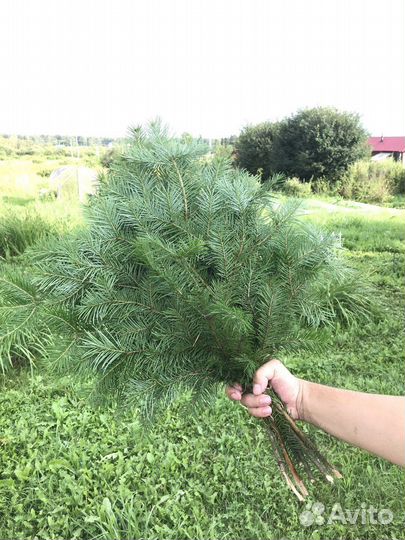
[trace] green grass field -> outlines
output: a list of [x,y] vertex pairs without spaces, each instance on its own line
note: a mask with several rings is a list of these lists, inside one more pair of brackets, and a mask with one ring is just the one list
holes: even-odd
[[49,179],[40,176],[39,172],[45,169],[51,171],[66,164],[84,164],[74,159],[42,160],[35,158],[34,159],[8,160],[0,160],[0,259],[8,255],[19,255],[28,247],[45,236],[68,233],[82,224],[82,213],[79,205],[70,201],[40,200],[39,195],[41,188],[49,189]]
[[[309,503],[320,502],[325,506],[324,523],[304,527],[299,516],[307,508],[295,499],[280,477],[268,442],[257,421],[248,417],[245,410],[220,395],[212,408],[186,417],[179,413],[179,405],[168,410],[147,434],[141,426],[134,411],[120,416],[113,410],[98,410],[90,407],[85,399],[86,389],[78,387],[68,379],[56,379],[40,365],[32,374],[24,367],[8,373],[1,379],[0,410],[0,539],[233,539],[404,539],[404,472],[399,468],[308,427],[320,446],[344,475],[333,487],[320,483],[310,489]],[[369,392],[399,394],[404,393],[403,298],[405,266],[405,210],[375,207],[348,202],[335,204],[317,199],[307,199],[302,208],[304,218],[342,234],[347,256],[374,283],[381,305],[380,319],[349,329],[340,328],[331,336],[328,351],[315,357],[296,357],[282,358],[298,375],[323,383]],[[52,220],[64,219],[61,210],[49,203],[31,202],[42,215]],[[372,506],[378,510],[389,509],[394,517],[390,523],[372,523],[365,511]],[[338,503],[343,512],[360,512],[355,524],[336,512]],[[75,220],[80,223],[80,210],[74,209]],[[337,518],[328,523],[333,508]]]

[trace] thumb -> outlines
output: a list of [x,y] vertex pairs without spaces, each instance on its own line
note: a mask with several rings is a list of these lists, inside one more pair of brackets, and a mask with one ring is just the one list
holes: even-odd
[[274,377],[275,372],[275,368],[278,362],[277,360],[271,360],[259,368],[256,372],[253,378],[253,394],[258,395],[264,392],[268,386],[269,381]]

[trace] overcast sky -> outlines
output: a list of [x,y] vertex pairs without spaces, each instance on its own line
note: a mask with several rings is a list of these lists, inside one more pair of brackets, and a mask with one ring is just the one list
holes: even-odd
[[178,134],[186,131],[207,137],[222,137],[237,133],[248,123],[280,119],[300,108],[327,105],[359,113],[364,125],[372,135],[405,135],[405,85],[404,0],[4,0],[0,1],[0,133],[105,135],[123,136],[129,124],[138,124],[159,116]]

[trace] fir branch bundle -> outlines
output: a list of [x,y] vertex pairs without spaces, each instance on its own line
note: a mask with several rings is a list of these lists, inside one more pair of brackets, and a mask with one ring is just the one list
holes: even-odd
[[[40,274],[37,284],[43,298],[41,318],[56,338],[51,345],[46,343],[47,355],[53,361],[83,375],[97,374],[96,394],[102,399],[108,396],[138,406],[148,420],[160,409],[167,407],[185,388],[192,391],[195,401],[209,401],[216,386],[238,381],[247,389],[256,369],[271,357],[293,351],[312,350],[317,347],[322,336],[319,328],[340,318],[346,321],[368,308],[361,283],[343,263],[339,253],[340,241],[334,234],[327,234],[299,221],[296,216],[297,202],[278,204],[274,198],[271,181],[261,185],[258,179],[233,168],[228,158],[204,159],[206,148],[194,142],[182,142],[171,138],[158,122],[151,125],[148,132],[135,131],[129,149],[112,168],[98,195],[87,208],[89,230],[73,240],[59,241],[36,254],[36,264]],[[317,469],[329,480],[339,475],[289,417],[282,403],[273,395],[274,415],[265,421],[280,470],[294,493],[302,499],[307,493],[298,471],[302,468],[312,477],[312,470]]]

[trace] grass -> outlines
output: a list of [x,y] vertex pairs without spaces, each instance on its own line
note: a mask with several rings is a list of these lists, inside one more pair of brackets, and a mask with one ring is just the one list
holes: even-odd
[[0,160],[0,259],[21,254],[28,247],[48,236],[55,236],[65,234],[82,225],[83,221],[80,205],[70,200],[66,201],[40,200],[39,195],[41,188],[49,188],[49,179],[42,177],[40,173],[45,170],[50,172],[64,165],[85,165],[87,160],[79,158],[69,158],[46,160],[35,158],[29,159],[27,155],[25,159]]
[[327,202],[319,199],[311,198],[303,202],[301,211],[307,219],[330,231],[341,232],[343,237],[343,246],[351,251],[391,253],[405,253],[405,209],[389,208],[343,200]]
[[64,202],[42,201],[14,197],[0,204],[0,259],[20,255],[29,247],[47,237],[66,234],[82,225],[82,213],[79,204],[70,204],[68,208]]
[[[220,396],[212,408],[184,417],[176,406],[167,410],[150,432],[145,433],[134,412],[119,418],[114,410],[91,409],[85,398],[85,388],[76,388],[69,379],[58,380],[43,370],[32,375],[22,369],[3,377],[0,398],[0,462],[0,538],[5,539],[196,539],[349,539],[366,538],[370,540],[403,538],[405,504],[403,498],[404,472],[397,467],[308,427],[330,459],[345,476],[333,487],[321,483],[311,489],[309,502],[322,501],[327,516],[338,502],[345,512],[365,508],[390,509],[393,513],[393,522],[385,525],[370,522],[351,524],[336,520],[330,524],[302,526],[299,516],[304,509],[290,493],[279,476],[266,436],[242,408]],[[405,211],[339,202],[336,206],[321,200],[309,199],[304,206],[305,218],[342,233],[351,263],[370,276],[383,302],[381,319],[348,330],[341,327],[332,337],[328,352],[311,358],[292,357],[283,359],[298,375],[317,381],[351,389],[389,394],[404,394],[403,289],[405,268],[404,231],[402,224]]]
[[[48,186],[48,181],[39,174],[44,168],[44,163],[36,163],[27,157],[23,159],[0,160],[0,189],[3,199],[8,197],[24,199],[35,197],[40,189]],[[51,171],[67,163],[67,159],[62,160],[52,160],[45,162],[47,168]]]
[[49,187],[49,181],[48,177],[52,172],[60,167],[67,165],[84,165],[99,168],[98,160],[84,157],[64,157],[56,159],[47,159],[25,156],[20,159],[12,159],[0,160],[0,191],[3,201],[10,198],[16,198],[22,200],[27,200],[27,198],[36,198],[40,189]]
[[390,199],[385,205],[394,208],[405,208],[405,196],[403,195],[393,195]]

